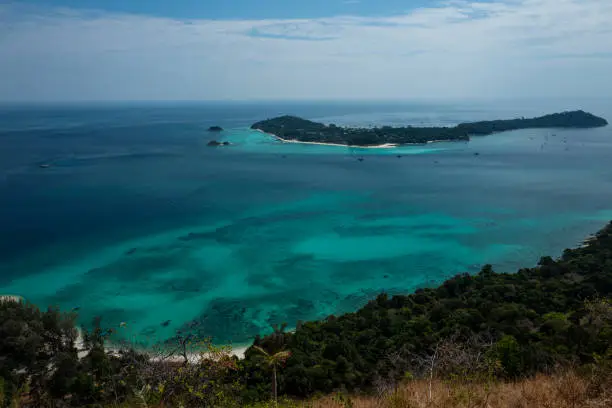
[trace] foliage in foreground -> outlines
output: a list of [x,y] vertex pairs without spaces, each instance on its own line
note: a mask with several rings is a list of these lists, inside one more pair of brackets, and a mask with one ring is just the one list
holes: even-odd
[[577,373],[573,371],[564,371],[554,375],[539,374],[534,377],[515,382],[481,383],[477,384],[436,379],[431,382],[424,380],[409,381],[404,383],[394,391],[374,396],[355,396],[339,393],[310,401],[298,403],[289,401],[280,405],[280,408],[449,408],[538,408],[546,407],[557,408],[602,408],[612,406],[612,375],[605,378],[605,388],[600,386],[601,378],[587,373]]
[[[389,398],[385,404],[409,388],[405,384],[428,384],[427,401],[434,401],[434,384],[458,384],[462,387],[503,387],[498,382],[530,377],[538,373],[558,372],[561,366],[578,367],[591,392],[601,396],[608,389],[612,362],[612,227],[611,223],[584,247],[565,251],[559,261],[545,256],[536,268],[522,269],[515,274],[497,274],[488,265],[476,276],[458,275],[436,288],[418,290],[413,295],[389,297],[383,293],[357,312],[299,325],[294,333],[285,333],[285,326],[277,327],[271,335],[256,339],[243,361],[231,356],[228,349],[213,346],[210,339],[199,340],[188,334],[178,332],[175,346],[167,345],[153,354],[144,355],[132,349],[110,351],[104,348],[109,332],[96,325],[80,339],[74,323],[76,315],[51,308],[43,312],[31,304],[0,301],[0,405],[5,406],[58,407],[71,406],[141,406],[232,407],[269,399],[272,390],[283,396],[306,397],[319,393],[327,394],[340,391],[353,393],[376,392]],[[398,406],[436,406],[401,402]]]

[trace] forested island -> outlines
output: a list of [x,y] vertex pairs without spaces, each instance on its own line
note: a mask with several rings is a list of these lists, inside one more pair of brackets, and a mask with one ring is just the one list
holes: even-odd
[[605,126],[609,123],[605,119],[581,110],[550,114],[535,118],[523,118],[504,120],[483,121],[470,123],[462,123],[454,127],[393,127],[387,126],[372,128],[353,128],[337,126],[333,124],[327,125],[293,116],[283,116],[258,122],[252,125],[252,129],[275,135],[280,140],[313,143],[322,143],[365,147],[369,146],[413,144],[423,144],[436,141],[468,141],[471,135],[488,135],[499,132],[522,129],[535,128],[589,128]]
[[[396,407],[486,407],[496,388],[504,400],[495,407],[609,407],[609,392],[612,387],[612,223],[577,248],[565,250],[560,258],[542,257],[537,266],[512,273],[497,273],[488,264],[476,275],[460,274],[435,287],[418,289],[415,293],[390,297],[383,293],[356,312],[310,322],[298,322],[295,332],[284,331],[285,325],[275,326],[271,335],[256,338],[243,360],[231,355],[226,348],[212,346],[211,339],[183,330],[161,348],[144,353],[129,343],[120,349],[106,347],[113,332],[122,328],[105,328],[99,319],[80,337],[75,324],[76,313],[61,313],[56,307],[42,310],[15,297],[0,299],[0,406],[45,407],[107,407],[162,406],[209,407],[279,406],[264,403],[277,398],[302,398],[333,392],[325,403],[303,406],[350,407],[359,392],[379,399],[365,406]],[[190,360],[187,353],[194,348],[201,352]],[[295,402],[280,406],[297,407]]]

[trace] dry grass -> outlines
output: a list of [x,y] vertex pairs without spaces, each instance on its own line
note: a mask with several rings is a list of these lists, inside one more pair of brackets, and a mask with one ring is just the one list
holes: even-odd
[[602,385],[600,380],[595,382],[570,372],[554,376],[541,375],[515,383],[498,383],[489,385],[452,383],[441,381],[432,381],[430,398],[430,383],[425,380],[413,381],[399,387],[396,392],[379,397],[349,397],[338,395],[327,397],[301,405],[312,408],[364,408],[368,407],[385,408],[552,408],[612,408],[612,378],[606,378]]

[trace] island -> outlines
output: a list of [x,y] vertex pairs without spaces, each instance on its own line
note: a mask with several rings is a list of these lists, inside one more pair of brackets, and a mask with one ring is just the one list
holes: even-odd
[[604,119],[582,110],[550,114],[534,118],[523,118],[462,123],[453,127],[415,127],[411,126],[399,127],[386,126],[371,128],[358,128],[342,127],[332,124],[328,125],[288,115],[265,120],[252,124],[251,129],[258,130],[273,135],[282,141],[362,147],[390,147],[407,144],[422,144],[440,141],[469,141],[471,135],[486,135],[513,130],[533,128],[590,128],[606,126],[608,122]]
[[223,128],[219,126],[212,126],[208,128],[208,131],[211,132],[219,132],[223,131]]
[[225,142],[221,142],[214,140],[207,143],[207,146],[214,147],[222,146],[226,146],[230,145],[230,143],[226,141]]

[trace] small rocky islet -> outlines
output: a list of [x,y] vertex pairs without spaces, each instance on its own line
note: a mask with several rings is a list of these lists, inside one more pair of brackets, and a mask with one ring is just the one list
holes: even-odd
[[208,141],[207,146],[212,147],[226,146],[230,145],[230,142],[224,141],[226,142],[222,142],[215,140],[213,140],[209,142]]
[[[226,141],[227,142],[221,142],[216,140],[212,140],[207,143],[207,146],[212,147],[226,146],[230,145],[230,143]],[[209,133],[210,132],[217,133],[224,131],[223,127],[217,126],[212,126],[208,128]]]

